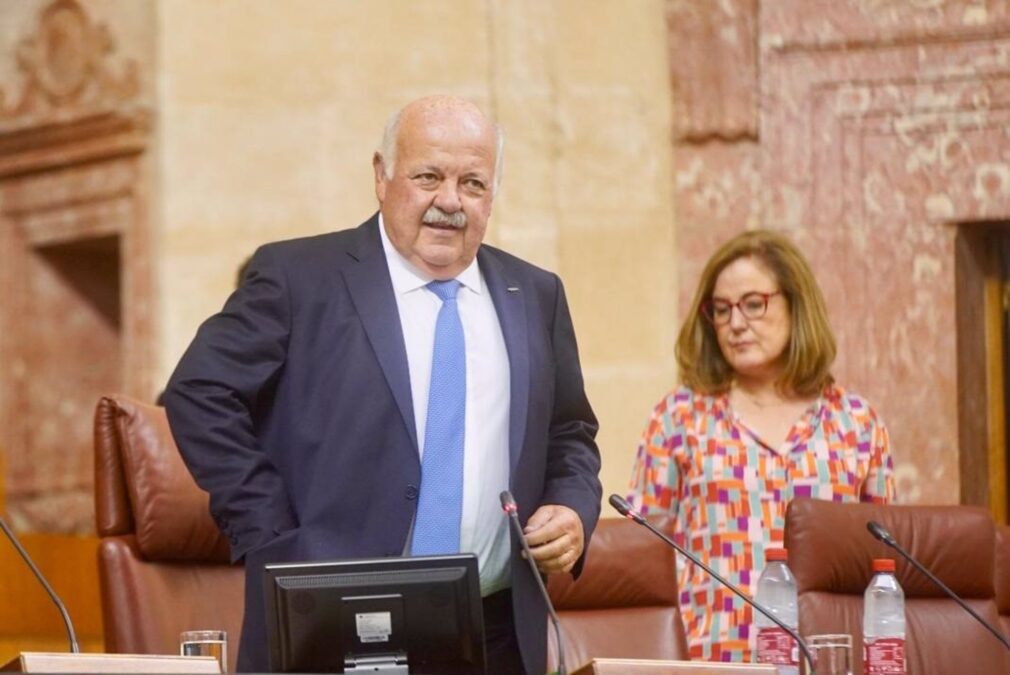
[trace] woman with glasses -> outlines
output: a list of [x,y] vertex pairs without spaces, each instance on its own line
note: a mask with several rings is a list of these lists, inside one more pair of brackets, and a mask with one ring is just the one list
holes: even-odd
[[[682,384],[658,402],[640,441],[628,500],[643,515],[668,514],[675,518],[675,539],[753,597],[767,548],[782,547],[787,504],[795,497],[884,503],[894,499],[894,481],[888,434],[881,420],[865,399],[836,385],[830,371],[836,350],[822,295],[807,262],[788,238],[769,231],[747,231],[724,244],[706,264],[675,349]],[[751,608],[696,567],[679,563],[680,604],[692,660],[754,661],[756,638]]]

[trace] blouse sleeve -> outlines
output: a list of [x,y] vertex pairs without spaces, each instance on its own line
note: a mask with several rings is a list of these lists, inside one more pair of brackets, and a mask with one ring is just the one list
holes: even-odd
[[685,443],[684,426],[676,420],[673,409],[674,396],[670,395],[656,406],[640,440],[634,465],[627,498],[634,511],[642,515],[665,514],[675,515],[679,503],[682,475],[675,454]]
[[886,427],[874,411],[870,409],[870,426],[869,433],[871,446],[868,470],[861,489],[860,500],[864,502],[883,503],[890,503],[894,501],[896,494],[893,463],[891,451],[889,434]]

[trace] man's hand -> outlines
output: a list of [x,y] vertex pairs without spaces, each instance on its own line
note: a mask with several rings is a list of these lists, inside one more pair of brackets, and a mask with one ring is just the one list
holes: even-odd
[[527,522],[524,530],[533,558],[542,573],[569,572],[581,556],[584,546],[584,533],[581,520],[575,511],[565,506],[547,504],[537,509]]

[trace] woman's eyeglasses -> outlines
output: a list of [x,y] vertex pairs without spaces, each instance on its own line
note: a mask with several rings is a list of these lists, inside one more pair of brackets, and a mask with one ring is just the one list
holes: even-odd
[[719,326],[727,324],[731,319],[733,307],[737,308],[745,319],[753,320],[762,318],[766,313],[769,301],[771,297],[781,294],[781,290],[770,293],[751,292],[744,295],[738,302],[734,303],[727,300],[715,298],[705,301],[701,308],[704,315],[713,325]]

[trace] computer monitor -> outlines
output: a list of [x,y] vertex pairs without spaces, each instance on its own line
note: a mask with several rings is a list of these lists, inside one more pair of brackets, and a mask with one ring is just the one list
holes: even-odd
[[485,668],[483,617],[476,556],[469,554],[443,556],[389,558],[270,564],[265,567],[266,613],[271,672],[279,672],[484,674]]

